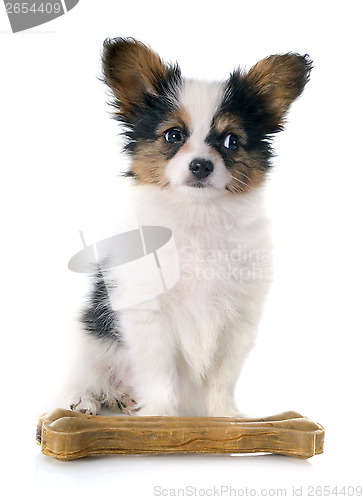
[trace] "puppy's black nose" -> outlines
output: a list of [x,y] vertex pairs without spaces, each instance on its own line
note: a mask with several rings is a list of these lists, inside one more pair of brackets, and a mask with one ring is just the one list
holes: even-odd
[[190,164],[189,168],[190,170],[199,180],[205,178],[210,175],[210,174],[213,170],[213,165],[211,161],[200,158],[195,158]]

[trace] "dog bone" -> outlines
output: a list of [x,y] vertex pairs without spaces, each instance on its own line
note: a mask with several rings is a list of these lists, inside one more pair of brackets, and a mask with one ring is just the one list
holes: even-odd
[[37,440],[44,454],[61,460],[72,460],[90,455],[107,454],[126,454],[205,453],[234,454],[264,452],[303,458],[308,458],[323,452],[324,430],[322,426],[295,412],[287,412],[265,418],[251,419],[245,418],[213,417],[99,416],[86,415],[68,410],[58,409],[50,414],[45,414],[40,417],[37,429]]

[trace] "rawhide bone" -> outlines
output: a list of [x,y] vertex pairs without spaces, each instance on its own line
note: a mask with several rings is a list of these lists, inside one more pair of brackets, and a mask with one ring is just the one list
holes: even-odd
[[37,441],[41,446],[43,454],[62,460],[72,460],[90,455],[109,454],[130,454],[203,453],[234,454],[262,452],[285,455],[302,458],[308,458],[323,452],[324,430],[322,426],[295,412],[286,412],[269,417],[255,419],[219,417],[171,417],[139,416],[91,416],[67,410],[58,409],[53,412],[41,416],[37,428]]

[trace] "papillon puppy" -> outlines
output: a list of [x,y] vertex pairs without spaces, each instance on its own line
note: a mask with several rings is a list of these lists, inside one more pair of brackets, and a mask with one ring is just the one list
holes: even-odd
[[282,130],[291,103],[300,96],[309,78],[312,64],[308,56],[291,53],[269,56],[247,71],[235,70],[226,81],[210,82],[183,78],[179,66],[164,63],[158,55],[144,44],[132,38],[105,40],[102,59],[104,79],[112,92],[115,118],[122,123],[126,150],[130,157],[128,169],[124,174],[130,184],[140,225],[169,228],[173,236],[179,264],[179,280],[162,293],[137,305],[116,310],[111,307],[106,279],[127,298],[129,284],[111,271],[108,276],[96,269],[90,299],[82,314],[85,343],[73,387],[67,399],[67,407],[82,413],[97,414],[102,406],[117,406],[126,414],[179,416],[186,415],[241,416],[235,402],[234,389],[244,361],[253,344],[271,277],[270,244],[262,194],[266,177],[271,165],[273,135]]

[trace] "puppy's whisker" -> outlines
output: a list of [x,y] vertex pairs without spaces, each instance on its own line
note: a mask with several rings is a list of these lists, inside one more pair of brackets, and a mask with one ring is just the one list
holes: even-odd
[[234,176],[231,177],[235,180],[236,180],[241,183],[245,186],[248,187],[248,185],[243,181]]
[[242,172],[239,173],[243,176],[250,182],[251,178],[250,180],[249,176]]
[[232,180],[233,178],[236,182],[237,181],[243,185],[243,186],[247,189],[245,190],[250,192],[251,190],[250,186],[241,180],[234,176],[232,176]]

